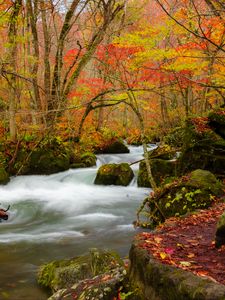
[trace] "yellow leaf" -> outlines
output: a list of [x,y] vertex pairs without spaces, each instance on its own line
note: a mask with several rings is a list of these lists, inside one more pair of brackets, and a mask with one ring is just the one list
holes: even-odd
[[161,252],[160,255],[161,258],[164,259],[168,256],[167,255],[165,252]]
[[159,237],[155,237],[154,239],[157,244],[159,244],[162,240],[163,239]]
[[191,253],[187,255],[188,258],[192,258],[196,256],[195,255],[194,253]]

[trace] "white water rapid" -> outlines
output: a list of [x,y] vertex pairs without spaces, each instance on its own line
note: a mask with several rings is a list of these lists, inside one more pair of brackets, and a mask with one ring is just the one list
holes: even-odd
[[[99,166],[106,163],[134,162],[143,158],[142,153],[142,147],[129,146],[130,154],[120,154],[98,155],[97,167],[81,169],[73,169],[60,173],[47,176],[19,176],[14,178],[5,186],[0,186],[0,196],[1,208],[10,205],[9,220],[0,223],[0,299],[21,300],[47,300],[46,294],[36,286],[35,273],[39,265],[52,260],[79,255],[87,252],[89,248],[97,247],[117,250],[122,255],[127,255],[131,241],[136,231],[131,224],[135,218],[136,210],[149,191],[149,189],[137,188],[136,177],[128,187],[116,186],[101,186],[92,184]],[[133,164],[132,168],[137,174],[138,164]]]

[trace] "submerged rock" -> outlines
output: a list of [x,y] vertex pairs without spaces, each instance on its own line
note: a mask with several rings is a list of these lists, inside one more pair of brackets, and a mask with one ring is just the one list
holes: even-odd
[[218,246],[218,248],[222,246],[223,245],[225,245],[225,210],[224,212],[221,216],[217,224],[216,235],[215,244],[217,248]]
[[134,176],[134,174],[131,168],[128,163],[122,163],[120,164],[110,164],[102,165],[99,169],[96,176],[94,183],[96,184],[103,185],[119,185],[126,186],[130,183]]

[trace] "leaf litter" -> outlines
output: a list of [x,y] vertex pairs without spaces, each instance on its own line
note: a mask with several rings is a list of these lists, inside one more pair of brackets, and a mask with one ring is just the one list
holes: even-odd
[[184,218],[170,218],[163,224],[158,227],[156,231],[152,232],[142,232],[139,237],[142,241],[140,246],[145,249],[164,264],[168,264],[191,272],[199,276],[207,277],[214,281],[225,285],[225,246],[223,246],[219,249],[216,248],[214,242],[216,230],[216,225],[219,218],[225,209],[225,203],[218,203],[206,210],[201,210]]

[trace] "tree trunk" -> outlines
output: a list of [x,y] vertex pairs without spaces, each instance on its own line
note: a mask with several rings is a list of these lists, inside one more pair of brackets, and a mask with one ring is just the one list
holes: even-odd
[[[15,1],[12,8],[12,12],[9,21],[9,30],[8,34],[9,42],[11,46],[11,50],[9,54],[9,57],[10,65],[13,71],[16,72],[17,66],[16,67],[17,55],[17,43],[16,39],[17,35],[17,19],[19,15],[21,7],[22,7],[22,0],[15,0]],[[16,109],[17,87],[17,80],[15,75],[11,75],[9,79],[11,92],[9,106],[9,122],[10,138],[14,141],[16,140],[17,136],[16,115]]]

